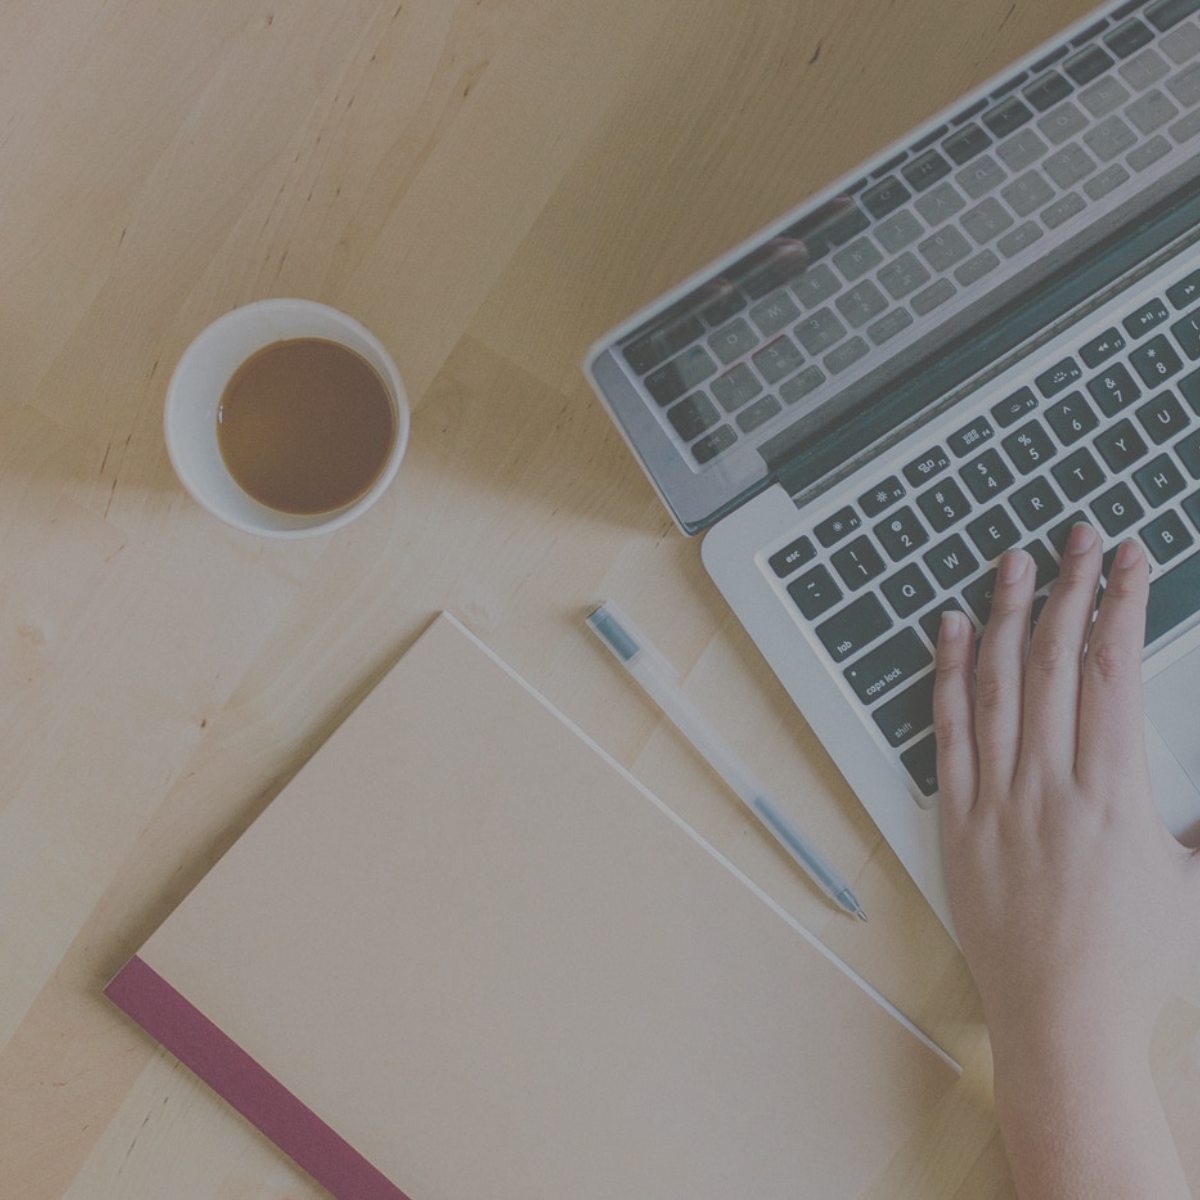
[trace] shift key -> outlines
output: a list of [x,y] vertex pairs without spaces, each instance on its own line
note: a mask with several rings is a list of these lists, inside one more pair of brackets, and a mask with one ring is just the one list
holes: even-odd
[[870,704],[907,682],[932,661],[932,654],[914,630],[910,628],[902,631],[865,655],[844,670],[844,676],[863,703]]

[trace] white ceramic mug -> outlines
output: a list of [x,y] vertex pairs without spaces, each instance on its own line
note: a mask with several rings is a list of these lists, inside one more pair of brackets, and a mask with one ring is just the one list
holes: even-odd
[[[230,311],[208,326],[190,345],[178,363],[168,385],[164,411],[165,439],[170,460],[184,488],[206,510],[234,527],[253,534],[287,538],[331,531],[344,525],[374,505],[394,478],[406,449],[410,420],[406,393],[396,366],[379,340],[354,319],[326,305],[300,299],[267,299]],[[238,368],[259,350],[273,343],[300,338],[318,338],[344,345],[370,363],[386,386],[395,408],[396,437],[383,469],[367,492],[343,508],[316,514],[292,514],[267,507],[251,497],[233,480],[218,448],[218,410],[227,385]]]

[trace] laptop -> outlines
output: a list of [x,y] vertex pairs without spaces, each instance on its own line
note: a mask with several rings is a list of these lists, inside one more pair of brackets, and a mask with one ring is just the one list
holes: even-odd
[[1131,535],[1145,545],[1152,572],[1145,661],[1147,734],[1158,803],[1167,826],[1182,837],[1200,821],[1200,210],[1200,0],[1127,0],[1102,8],[623,323],[590,350],[585,372],[683,533],[701,534],[706,569],[930,904],[950,929],[941,858],[931,706],[935,636],[943,608],[957,606],[981,627],[988,615],[997,560],[1007,548],[1025,546],[1037,561],[1039,597],[1052,585],[1070,525],[1086,518],[1112,548]]

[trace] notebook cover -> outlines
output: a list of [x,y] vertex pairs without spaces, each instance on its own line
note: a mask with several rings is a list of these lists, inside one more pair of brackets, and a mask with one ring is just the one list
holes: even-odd
[[109,997],[336,1196],[361,1200],[542,1200],[774,1198],[858,1196],[958,1074],[950,1063],[822,947],[457,623],[443,614],[435,622],[107,987]]

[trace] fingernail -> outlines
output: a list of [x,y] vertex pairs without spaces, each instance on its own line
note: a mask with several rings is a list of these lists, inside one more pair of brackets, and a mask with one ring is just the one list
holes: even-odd
[[998,574],[999,582],[1008,585],[1018,582],[1024,575],[1031,558],[1024,550],[1011,550],[1006,553],[1001,560]]
[[953,638],[958,635],[966,618],[962,612],[956,609],[946,609],[942,614],[940,623],[941,627],[940,632],[942,637]]
[[1091,549],[1095,544],[1098,536],[1093,528],[1085,522],[1078,522],[1072,528],[1066,546],[1066,553],[1071,554],[1081,554]]
[[1144,556],[1138,543],[1132,540],[1127,540],[1119,546],[1112,562],[1115,569],[1126,570],[1141,565],[1144,561]]

